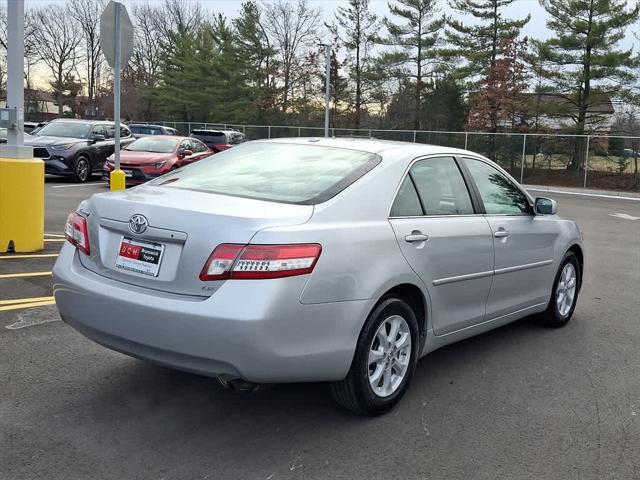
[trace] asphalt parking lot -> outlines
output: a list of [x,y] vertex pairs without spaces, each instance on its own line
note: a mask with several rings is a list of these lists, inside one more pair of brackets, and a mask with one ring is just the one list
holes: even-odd
[[[398,407],[385,417],[361,418],[336,408],[326,384],[277,385],[247,396],[221,390],[214,379],[168,370],[105,349],[84,338],[59,320],[51,295],[50,272],[56,256],[13,258],[0,254],[0,479],[248,479],[315,478],[498,479],[640,479],[640,218],[640,201],[547,193],[559,201],[559,214],[578,221],[584,233],[586,249],[586,276],[573,320],[565,329],[546,329],[527,319],[434,352],[420,362],[412,387]],[[46,188],[46,250],[40,254],[54,255],[62,244],[62,230],[67,213],[91,193],[108,190],[100,181],[82,186],[48,178]]]

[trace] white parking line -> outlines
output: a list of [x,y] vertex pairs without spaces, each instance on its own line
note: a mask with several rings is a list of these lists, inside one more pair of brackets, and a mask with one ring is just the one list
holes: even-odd
[[609,216],[610,216],[627,220],[640,220],[640,217],[633,216],[625,213],[615,213],[613,214],[609,214]]
[[105,182],[92,182],[94,183],[89,183],[61,185],[54,185],[50,187],[53,188],[73,188],[77,187],[98,186],[104,186],[108,184]]
[[60,318],[51,317],[45,318],[39,318],[23,318],[16,322],[5,327],[7,329],[11,330],[15,330],[37,325],[53,322],[61,321]]

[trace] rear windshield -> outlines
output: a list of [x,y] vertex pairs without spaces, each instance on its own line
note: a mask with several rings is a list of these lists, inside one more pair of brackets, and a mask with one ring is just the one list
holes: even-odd
[[145,152],[162,153],[170,153],[177,149],[177,139],[162,137],[152,137],[144,137],[137,140],[125,147],[125,150]]
[[195,130],[191,132],[191,136],[210,143],[219,144],[226,144],[227,140],[226,135],[222,132],[203,131],[199,130]]
[[136,126],[132,125],[128,127],[134,134],[147,135],[162,135],[163,133],[162,129],[157,127],[143,126]]
[[377,165],[381,157],[367,152],[315,145],[309,145],[266,143],[256,142],[243,144],[152,181],[151,185],[195,190],[227,195],[277,202],[309,205],[323,202],[334,196]]

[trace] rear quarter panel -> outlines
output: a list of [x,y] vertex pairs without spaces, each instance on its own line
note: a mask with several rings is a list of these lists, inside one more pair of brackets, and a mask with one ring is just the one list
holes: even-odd
[[290,227],[273,227],[262,230],[252,239],[252,243],[321,243],[322,253],[300,296],[300,302],[307,304],[373,299],[377,299],[392,287],[404,283],[416,284],[427,295],[422,282],[408,265],[398,246],[396,238],[388,219],[388,212],[397,187],[411,158],[400,151],[393,157],[384,156],[384,160],[371,171],[334,197],[323,203],[315,206],[311,219],[306,224]]

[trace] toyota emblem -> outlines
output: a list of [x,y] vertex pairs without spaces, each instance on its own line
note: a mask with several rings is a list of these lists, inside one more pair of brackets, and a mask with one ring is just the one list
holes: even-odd
[[148,221],[146,217],[140,214],[135,214],[130,218],[129,223],[129,228],[132,233],[137,234],[142,234],[147,230],[148,226]]

